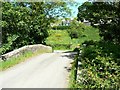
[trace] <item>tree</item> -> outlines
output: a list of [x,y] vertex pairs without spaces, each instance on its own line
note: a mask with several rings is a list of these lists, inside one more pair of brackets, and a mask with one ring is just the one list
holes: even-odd
[[84,21],[82,20],[87,20],[92,23],[90,24],[95,27],[97,24],[97,28],[98,27],[100,32],[100,36],[103,37],[104,40],[107,41],[113,41],[115,43],[119,43],[120,45],[120,28],[119,30],[120,26],[120,2],[85,2],[85,3],[80,6],[79,5],[78,11],[79,9],[78,13],[77,18],[78,16],[78,20]]
[[49,26],[51,22],[55,22],[53,21],[60,16],[67,16],[67,14],[70,14],[70,11],[68,7],[67,6],[67,2],[64,1],[60,2],[18,2],[17,1],[15,2],[2,2],[2,21],[0,21],[0,25],[2,26],[2,48],[0,48],[0,52],[2,52],[2,54],[10,51],[16,48],[18,48],[25,45],[31,44],[35,44],[40,43],[45,44],[45,40],[48,35],[47,29],[48,31],[49,27]]
[[78,4],[78,3],[75,2],[75,0],[63,0],[59,1],[47,2],[45,2],[44,7],[45,12],[47,16],[51,23],[52,21],[54,24],[57,19],[58,21],[58,18],[66,18],[70,16],[71,16],[71,10],[69,6],[74,6]]
[[3,3],[2,4],[2,19],[1,23],[2,27],[2,33],[3,53],[10,51],[16,48],[18,48],[25,45],[32,44],[40,43],[44,43],[45,38],[48,36],[48,32],[47,31],[49,25],[49,21],[48,23],[47,20],[46,16],[44,12],[43,4],[44,4],[43,2],[29,3],[22,3],[24,2],[14,3],[5,2]]

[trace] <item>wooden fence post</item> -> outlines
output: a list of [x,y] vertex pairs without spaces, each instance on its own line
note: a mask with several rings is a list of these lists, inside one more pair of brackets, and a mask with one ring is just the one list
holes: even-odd
[[77,47],[77,53],[76,58],[77,56],[75,63],[75,69],[74,74],[75,72],[75,78],[74,78],[76,82],[77,78],[77,74],[78,66],[78,61],[79,57],[78,59],[80,51],[80,47]]

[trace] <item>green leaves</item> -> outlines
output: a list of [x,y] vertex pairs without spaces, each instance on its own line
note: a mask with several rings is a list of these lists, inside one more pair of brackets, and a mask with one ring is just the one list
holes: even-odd
[[68,32],[71,38],[80,38],[81,37],[83,32],[85,29],[86,28],[84,24],[80,23],[75,20],[73,20],[70,25],[68,29]]
[[7,27],[8,25],[9,24],[5,21],[0,21],[0,26],[3,27]]
[[[115,52],[113,51],[117,51],[116,50],[112,48],[120,49],[120,46],[118,45],[113,44],[115,43],[109,42],[110,43],[102,42],[92,42],[94,43],[89,44],[91,43],[85,43],[88,45],[82,49],[82,53],[81,62],[82,64],[80,68],[81,73],[78,78],[80,81],[81,80],[78,84],[78,87],[76,88],[119,88],[120,80],[119,75],[120,77],[119,70],[120,72],[119,60],[117,63],[116,59],[120,59],[120,58],[115,56],[111,56],[111,51],[113,55],[114,53],[115,55],[119,53],[119,51]],[[81,78],[85,79],[83,80],[79,79],[80,78]],[[85,74],[84,71],[84,70],[86,70]],[[84,73],[84,77],[83,75]]]
[[2,53],[5,53],[16,48],[18,48],[22,46],[30,44],[43,43],[44,39],[48,36],[47,30],[50,23],[48,22],[44,11],[44,3],[42,2],[30,3],[26,3],[20,2],[12,3],[4,2],[2,8],[3,12],[2,13],[2,21],[0,23],[2,25],[3,35],[2,33],[3,44],[3,48],[7,48],[3,50]]
[[117,10],[120,10],[119,7],[120,9],[119,5],[120,7],[120,2],[113,2],[107,1],[109,2],[87,2],[83,3],[80,7],[79,5],[78,11],[79,9],[78,13],[77,18],[78,16],[78,20],[82,21],[87,20],[92,23],[90,24],[95,27],[98,27],[100,32],[100,36],[104,38],[102,39],[106,41],[111,41],[117,44],[119,44],[120,42],[120,34],[117,33],[120,33],[120,30],[117,28],[120,28],[120,12]]
[[[13,2],[15,3],[9,2],[3,2],[2,5],[2,22],[0,22],[0,25],[2,25],[2,31],[3,29],[2,35],[3,47],[6,48],[7,46],[8,45],[9,49],[3,51],[3,53],[5,53],[9,51],[15,49],[13,48],[18,48],[25,45],[32,44],[40,43],[44,43],[45,40],[48,35],[47,29],[49,28],[51,22],[54,22],[55,19],[59,17],[68,16],[66,15],[70,14],[70,10],[67,5],[67,3],[66,1],[63,1],[59,2]],[[10,38],[11,40],[11,44],[8,44],[9,40],[7,39]],[[11,37],[15,35],[19,36],[18,37],[14,39],[15,38]],[[3,46],[5,45],[6,47]]]

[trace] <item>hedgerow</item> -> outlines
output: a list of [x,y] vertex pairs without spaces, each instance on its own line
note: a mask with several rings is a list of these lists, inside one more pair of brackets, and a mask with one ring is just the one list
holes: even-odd
[[84,46],[86,43],[86,46],[83,47],[82,52],[81,58],[80,60],[82,64],[80,67],[80,71],[81,73],[78,78],[79,83],[78,81],[77,86],[79,88],[107,88],[105,89],[109,88],[113,88],[117,90],[120,86],[119,87],[120,83],[120,56],[119,49],[120,51],[120,46],[115,44],[111,42],[102,42],[104,41],[96,42],[92,42],[91,44],[91,40],[89,44],[89,42],[84,43]]

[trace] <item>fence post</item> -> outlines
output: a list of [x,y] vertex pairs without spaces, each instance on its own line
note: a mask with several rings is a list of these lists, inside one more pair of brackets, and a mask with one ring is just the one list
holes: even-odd
[[74,71],[75,75],[75,79],[74,77],[75,81],[77,80],[77,75],[78,65],[78,61],[79,57],[78,59],[80,51],[80,47],[77,47],[77,52],[75,64],[75,73]]

